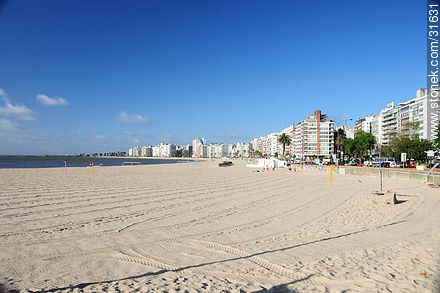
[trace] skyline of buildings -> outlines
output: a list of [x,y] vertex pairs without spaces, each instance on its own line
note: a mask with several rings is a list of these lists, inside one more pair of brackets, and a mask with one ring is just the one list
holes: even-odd
[[411,130],[410,124],[415,122],[418,126],[418,129],[416,133],[421,138],[430,140],[434,140],[434,133],[429,132],[428,117],[428,97],[429,97],[427,89],[418,89],[416,92],[416,97],[405,102],[400,103],[396,106],[393,100],[378,114],[371,114],[365,117],[358,119],[355,123],[355,136],[360,130],[371,133],[376,137],[378,144],[382,144],[384,146],[388,145],[393,134],[409,135]]
[[298,158],[321,157],[327,158],[335,154],[335,130],[344,129],[347,138],[353,138],[361,131],[373,134],[376,138],[377,144],[388,145],[392,134],[411,135],[411,123],[418,125],[417,134],[424,139],[433,140],[435,135],[429,128],[428,121],[428,100],[430,96],[427,90],[422,88],[416,91],[416,97],[397,105],[392,101],[378,114],[370,114],[356,120],[353,128],[344,124],[339,126],[335,129],[335,122],[326,115],[317,110],[312,114],[307,115],[307,118],[296,124],[293,123],[279,132],[275,131],[265,136],[255,137],[249,143],[239,142],[230,144],[220,143],[212,143],[208,144],[206,138],[195,138],[189,146],[177,146],[173,144],[160,144],[156,146],[142,147],[135,147],[129,150],[129,156],[162,157],[183,156],[197,158],[250,157],[253,151],[258,151],[264,156],[275,156],[283,154],[283,146],[279,141],[280,135],[284,133],[290,137],[291,145],[286,145],[285,154]]

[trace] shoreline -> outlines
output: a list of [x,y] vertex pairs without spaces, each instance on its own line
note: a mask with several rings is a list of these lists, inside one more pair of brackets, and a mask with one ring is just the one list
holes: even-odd
[[[196,160],[165,158],[160,159],[158,158],[119,158],[111,157],[107,158],[99,157],[93,157],[89,158],[85,157],[67,157],[37,157],[17,158],[13,157],[9,161],[6,159],[0,162],[0,170],[7,169],[5,170],[18,169],[36,169],[59,168],[64,168],[65,160],[70,161],[77,161],[79,162],[68,162],[67,168],[76,167],[90,167],[91,162],[94,162],[94,167],[100,167],[123,166],[123,162],[142,162],[138,165],[151,165],[174,164],[197,162]],[[80,161],[83,164],[78,164]]]

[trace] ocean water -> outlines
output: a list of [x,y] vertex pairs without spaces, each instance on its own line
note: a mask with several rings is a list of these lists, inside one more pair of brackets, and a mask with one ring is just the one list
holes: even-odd
[[56,157],[34,156],[0,156],[0,168],[41,168],[64,167],[64,161],[80,161],[80,163],[69,162],[67,163],[69,167],[83,167],[90,166],[92,161],[95,166],[121,166],[125,162],[138,162],[142,165],[159,164],[182,163],[192,162],[192,160],[161,159],[143,158],[113,158],[91,157],[78,157],[62,156]]

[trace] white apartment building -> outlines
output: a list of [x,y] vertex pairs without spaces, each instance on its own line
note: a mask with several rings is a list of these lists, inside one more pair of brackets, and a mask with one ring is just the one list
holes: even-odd
[[327,115],[322,115],[320,110],[316,110],[314,114],[308,115],[307,119],[301,122],[295,127],[293,145],[293,154],[297,157],[301,158],[316,157],[330,157],[334,152],[334,122],[327,117]]
[[371,114],[363,118],[358,119],[355,123],[354,132],[354,134],[353,139],[359,131],[361,131],[373,134],[376,138],[378,137],[379,127],[379,116],[375,114]]
[[418,134],[420,138],[428,139],[432,140],[433,138],[432,134],[428,136],[428,118],[427,116],[428,108],[427,89],[419,89],[417,91],[416,98],[400,104],[396,108],[394,102],[389,103],[386,108],[381,111],[379,116],[378,137],[383,146],[388,144],[392,135],[397,134],[410,135],[409,131],[408,122],[414,122],[418,123],[419,129]]
[[279,134],[278,132],[274,132],[264,137],[261,138],[262,146],[263,152],[262,150],[263,155],[271,156],[275,156],[276,154],[281,155],[282,153],[282,145],[278,142]]
[[230,154],[232,154],[233,157],[236,153],[238,157],[249,157],[250,155],[248,152],[249,144],[241,143],[237,143],[233,145],[232,146],[232,150]]
[[[280,133],[281,134],[286,133],[284,134],[288,135],[291,140],[291,144],[287,146],[286,144],[286,147],[285,152],[291,154],[289,155],[293,155],[294,151],[294,135],[295,127],[293,123],[292,125],[282,130]],[[282,148],[282,144],[281,147]],[[281,150],[282,153],[282,149]]]
[[184,156],[192,157],[193,151],[193,146],[191,145],[186,145],[184,148]]
[[165,144],[161,143],[158,145],[159,151],[159,157],[171,157],[175,156],[176,150],[176,145],[174,144]]
[[281,155],[282,153],[282,146],[278,141],[279,135],[281,135],[277,132],[274,132],[264,137],[255,138],[249,143],[251,144],[254,151],[258,150],[259,151],[261,152],[263,156],[275,156],[276,154]]
[[207,145],[207,157],[210,158],[220,158],[224,156],[224,155],[222,154],[227,153],[227,146],[226,146],[222,144],[211,144]]
[[252,147],[254,151],[261,151],[259,152],[263,153],[263,147],[262,149],[263,144],[262,141],[263,137],[257,137],[259,138],[254,138],[251,143]]
[[230,158],[234,157],[235,147],[235,145],[233,144],[227,144],[227,153],[226,157],[230,157]]
[[140,147],[134,147],[130,149],[129,150],[129,156],[138,157],[142,156],[142,148]]
[[411,133],[408,127],[408,122],[413,122],[418,123],[419,127],[418,135],[422,138],[429,139],[428,135],[428,131],[427,122],[428,121],[427,112],[428,103],[427,98],[427,92],[425,88],[417,90],[416,98],[404,103],[400,103],[398,108],[399,110],[399,123],[398,127],[401,134],[408,135]]
[[[206,145],[201,145],[198,147],[197,154],[197,158],[207,158],[208,156],[207,157],[208,150],[208,146]],[[194,157],[194,154],[193,155]]]
[[348,125],[341,125],[336,128],[336,131],[340,129],[344,130],[344,132],[347,138],[349,138],[354,139],[355,133],[355,132],[354,128],[353,128]]
[[384,145],[388,145],[391,138],[392,134],[398,133],[399,112],[397,108],[395,108],[394,101],[390,103],[386,105],[388,106],[380,112],[379,121],[379,127],[378,134],[380,141],[378,142]]
[[161,151],[159,146],[157,145],[158,146],[153,146],[152,149],[152,156],[155,157],[160,157]]

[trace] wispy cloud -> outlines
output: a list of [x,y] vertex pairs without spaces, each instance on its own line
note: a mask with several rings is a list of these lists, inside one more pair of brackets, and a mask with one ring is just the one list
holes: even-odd
[[139,143],[140,141],[140,140],[136,138],[136,139],[133,140],[133,143]]
[[34,112],[25,106],[23,105],[12,105],[12,104],[9,97],[6,92],[4,92],[1,88],[0,91],[0,96],[3,100],[5,104],[4,107],[0,107],[0,116],[7,116],[16,117],[23,120],[35,120],[34,113]]
[[104,135],[100,134],[102,135],[95,135],[94,138],[96,140],[102,140],[106,139],[106,135]]
[[123,134],[129,136],[135,136],[136,134],[130,131],[126,130],[127,131],[123,131]]
[[121,112],[116,115],[116,120],[117,120],[124,123],[133,123],[152,122],[147,118],[137,114],[129,114],[125,112]]
[[69,105],[69,102],[65,99],[61,97],[57,97],[51,98],[43,94],[39,94],[36,96],[36,100],[40,103],[44,105],[51,106],[65,106]]
[[235,141],[235,142],[240,141],[247,141],[251,140],[251,137],[244,135],[235,133],[235,132],[230,131],[227,136],[227,138],[228,138]]
[[4,118],[0,118],[0,131],[13,131],[18,130],[20,129],[18,125],[16,123],[12,122],[9,120]]
[[159,137],[159,141],[164,142],[171,142],[174,138],[175,137],[171,134],[167,134],[167,135]]

